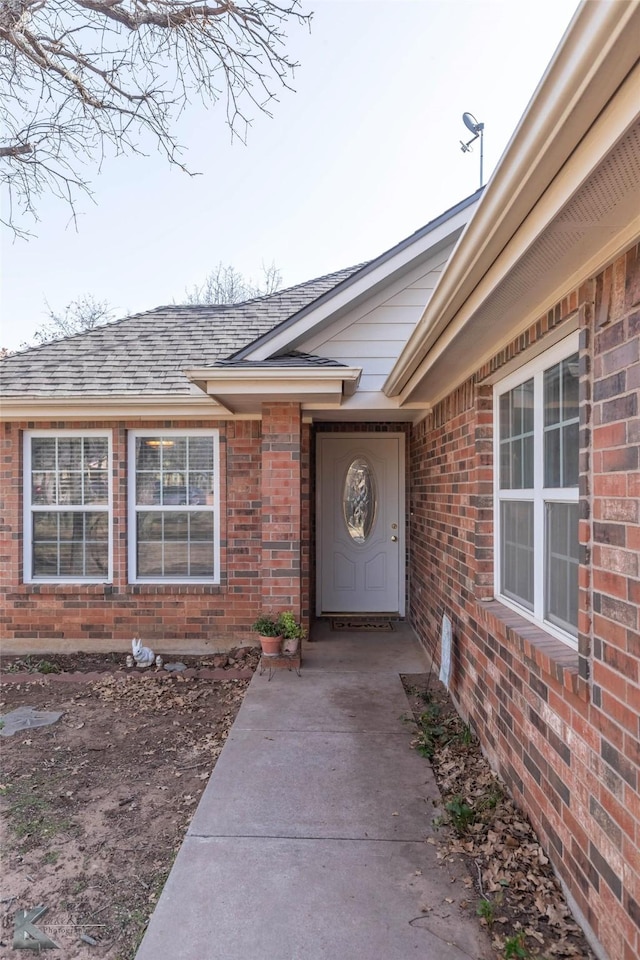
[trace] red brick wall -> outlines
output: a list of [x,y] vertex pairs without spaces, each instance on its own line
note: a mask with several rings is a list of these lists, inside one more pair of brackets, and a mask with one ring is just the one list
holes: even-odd
[[[611,960],[631,960],[640,956],[640,549],[640,420],[637,412],[640,383],[640,255],[636,247],[591,282],[574,291],[435,408],[413,431],[411,443],[411,619],[421,639],[438,663],[442,616],[446,611],[454,625],[454,666],[451,688],[462,715],[472,723],[492,763],[531,820],[577,908]],[[580,533],[581,542],[579,652],[572,650],[491,598],[493,577],[492,506],[492,390],[485,379],[532,346],[568,324],[577,312],[580,326],[581,392]]]
[[265,610],[276,613],[283,609],[292,609],[299,619],[302,604],[301,587],[301,481],[302,425],[300,406],[286,403],[274,403],[263,407],[262,465],[262,603]]
[[[264,421],[177,421],[145,422],[144,426],[172,428],[206,427],[220,430],[221,578],[220,585],[129,585],[127,578],[127,428],[140,428],[140,423],[97,422],[85,423],[38,422],[3,424],[1,443],[0,498],[0,632],[2,637],[23,640],[28,651],[29,641],[82,641],[85,648],[108,649],[110,640],[129,640],[136,634],[149,641],[162,641],[176,649],[226,648],[255,638],[249,628],[263,605],[299,610],[301,602],[300,569],[300,418],[298,405],[279,404],[264,413]],[[22,438],[24,429],[84,428],[111,429],[113,438],[114,578],[110,585],[23,584],[22,570]]]

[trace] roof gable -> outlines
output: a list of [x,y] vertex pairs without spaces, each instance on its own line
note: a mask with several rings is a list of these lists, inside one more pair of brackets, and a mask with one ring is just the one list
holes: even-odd
[[263,360],[268,357],[287,353],[309,343],[313,337],[374,295],[384,297],[386,291],[404,289],[411,282],[407,275],[420,270],[420,266],[445,249],[449,253],[452,245],[460,236],[473,213],[482,193],[478,190],[381,255],[360,268],[317,299],[269,330],[233,355],[236,360]]

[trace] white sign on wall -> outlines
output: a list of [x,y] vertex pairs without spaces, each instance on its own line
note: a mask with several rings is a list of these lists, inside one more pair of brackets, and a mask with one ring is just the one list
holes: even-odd
[[450,684],[452,660],[452,625],[450,620],[446,615],[443,615],[441,639],[441,658],[439,679],[448,689]]

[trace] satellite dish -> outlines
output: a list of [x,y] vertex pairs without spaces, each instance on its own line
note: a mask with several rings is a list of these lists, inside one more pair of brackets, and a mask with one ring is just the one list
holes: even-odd
[[465,112],[462,116],[463,122],[470,132],[477,135],[484,127],[484,123],[479,123],[471,113]]
[[460,147],[463,153],[472,152],[472,145],[479,137],[480,141],[480,186],[482,189],[483,183],[483,140],[484,122],[478,122],[474,116],[468,112],[464,112],[462,116],[463,121],[468,130],[474,135],[468,142],[460,141]]

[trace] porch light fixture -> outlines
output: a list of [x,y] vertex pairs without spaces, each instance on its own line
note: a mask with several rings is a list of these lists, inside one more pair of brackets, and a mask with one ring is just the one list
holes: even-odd
[[462,120],[467,128],[474,136],[466,142],[461,140],[460,145],[463,153],[472,152],[472,145],[479,136],[480,139],[480,187],[483,187],[483,139],[484,123],[478,122],[474,116],[468,112],[462,114]]

